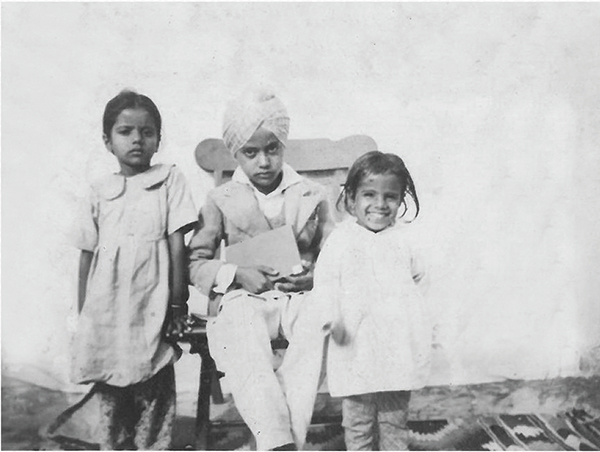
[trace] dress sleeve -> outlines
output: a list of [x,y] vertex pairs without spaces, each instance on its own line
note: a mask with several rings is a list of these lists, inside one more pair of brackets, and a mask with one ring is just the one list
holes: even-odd
[[192,229],[197,221],[197,211],[194,205],[189,188],[183,175],[176,167],[172,167],[166,182],[167,186],[167,234],[169,235],[183,228],[185,233]]
[[310,296],[314,297],[320,309],[323,328],[330,329],[337,323],[341,322],[341,308],[339,305],[340,281],[339,276],[339,267],[337,247],[338,243],[337,236],[334,232],[325,243],[316,261],[314,273],[314,285]]
[[98,213],[99,209],[98,202],[98,198],[94,191],[90,188],[86,196],[80,201],[73,236],[73,244],[77,249],[93,252],[98,244]]

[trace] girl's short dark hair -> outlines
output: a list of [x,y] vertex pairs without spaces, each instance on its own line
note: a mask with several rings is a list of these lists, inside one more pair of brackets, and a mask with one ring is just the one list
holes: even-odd
[[158,140],[160,143],[162,120],[158,108],[152,100],[146,96],[130,90],[124,90],[108,102],[105,108],[103,118],[103,131],[106,136],[110,137],[111,131],[120,113],[126,109],[134,109],[138,108],[146,110],[153,117],[157,131]]
[[414,183],[411,175],[402,159],[397,155],[390,153],[385,153],[375,150],[364,154],[355,161],[349,170],[346,181],[337,202],[337,208],[341,210],[343,206],[348,213],[351,213],[349,203],[355,199],[356,193],[359,185],[367,176],[376,175],[386,175],[390,174],[396,176],[402,185],[402,203],[404,210],[400,216],[401,219],[408,210],[406,199],[407,194],[413,199],[416,209],[413,220],[419,215],[420,207]]

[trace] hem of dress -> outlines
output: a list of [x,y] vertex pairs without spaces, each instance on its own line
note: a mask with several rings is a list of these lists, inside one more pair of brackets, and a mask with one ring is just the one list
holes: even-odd
[[372,394],[382,392],[410,391],[414,391],[422,389],[427,386],[424,382],[423,384],[410,385],[410,387],[405,386],[401,387],[395,386],[386,387],[370,390],[342,391],[337,392],[337,391],[332,390],[330,386],[328,387],[331,397],[348,397],[367,394]]
[[71,377],[71,381],[75,384],[80,385],[96,384],[99,383],[106,384],[111,386],[123,388],[137,384],[147,381],[152,378],[165,368],[169,366],[173,366],[177,362],[179,358],[177,354],[175,354],[172,359],[167,362],[163,365],[154,369],[153,368],[153,373],[145,376],[138,380],[134,381],[130,381],[126,383],[118,382],[111,382],[110,379],[101,376],[85,378],[79,378]]

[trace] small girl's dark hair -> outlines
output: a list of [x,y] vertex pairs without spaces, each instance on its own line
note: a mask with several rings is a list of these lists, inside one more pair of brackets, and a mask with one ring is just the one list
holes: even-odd
[[401,205],[404,205],[404,210],[400,216],[401,219],[408,210],[406,199],[407,194],[413,199],[416,209],[413,220],[419,215],[420,207],[414,183],[412,178],[403,160],[397,155],[390,153],[384,153],[376,150],[365,153],[355,161],[349,170],[346,181],[336,204],[337,208],[341,211],[342,207],[351,214],[349,202],[355,199],[356,193],[359,185],[364,178],[371,175],[395,175],[402,184],[402,200]]
[[139,108],[146,110],[152,117],[155,123],[159,143],[161,138],[161,129],[162,121],[161,116],[157,107],[151,99],[146,96],[130,90],[124,90],[108,102],[105,108],[103,118],[103,132],[109,138],[112,129],[119,115],[123,110]]

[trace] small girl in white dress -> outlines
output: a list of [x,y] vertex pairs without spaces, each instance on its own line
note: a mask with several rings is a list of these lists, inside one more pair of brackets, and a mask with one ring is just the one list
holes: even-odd
[[60,436],[60,425],[85,415],[85,405],[99,407],[98,420],[93,438],[76,431],[77,440],[99,445],[101,449],[168,449],[171,445],[176,396],[173,364],[181,354],[181,348],[164,340],[164,329],[168,326],[180,332],[184,325],[188,297],[187,268],[184,234],[193,228],[197,220],[197,214],[183,174],[174,166],[165,164],[151,165],[152,156],[157,152],[161,136],[161,116],[155,104],[148,97],[126,90],[108,102],[103,117],[103,137],[106,148],[116,157],[121,171],[106,176],[93,184],[81,215],[74,244],[81,250],[79,273],[78,327],[74,339],[72,378],[75,383],[94,383],[92,390],[82,401],[66,411],[50,429],[51,436]]
[[343,397],[343,421],[347,450],[402,450],[408,447],[407,413],[411,390],[423,387],[428,371],[432,332],[424,303],[417,286],[425,275],[412,251],[406,222],[396,222],[410,210],[406,198],[412,198],[417,217],[419,204],[413,180],[402,159],[395,155],[372,151],[360,157],[350,168],[339,202],[354,217],[340,224],[329,236],[320,254],[315,268],[314,293],[325,308],[325,330],[331,333],[328,352],[328,385],[332,397]]

